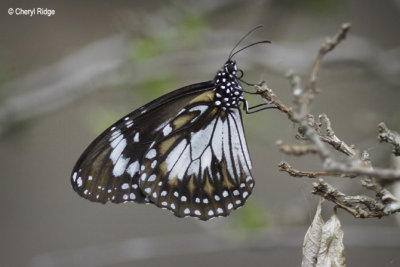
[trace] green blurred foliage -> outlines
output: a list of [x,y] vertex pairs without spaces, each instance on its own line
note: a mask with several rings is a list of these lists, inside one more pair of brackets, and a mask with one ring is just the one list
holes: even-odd
[[135,62],[139,63],[144,61],[155,57],[163,53],[165,49],[164,50],[163,44],[164,44],[166,40],[162,40],[165,38],[157,37],[159,38],[151,37],[147,37],[135,41],[133,45],[132,52],[132,58]]
[[180,35],[185,36],[190,42],[194,42],[198,41],[201,36],[204,31],[205,33],[206,25],[207,27],[206,22],[204,18],[200,16],[196,16],[190,15],[192,16],[186,16],[183,20],[182,24],[180,25],[178,29],[179,29]]
[[266,228],[269,223],[269,217],[267,212],[261,202],[254,200],[248,200],[244,206],[233,214],[234,221],[233,222],[232,227],[235,232],[241,234],[241,236],[245,238],[250,237]]
[[143,98],[144,98],[143,103],[147,103],[162,95],[167,93],[175,89],[176,89],[176,84],[175,80],[171,77],[164,77],[158,76],[160,77],[154,77],[144,82],[140,85],[137,87],[140,88],[140,93]]
[[182,45],[182,40],[184,40],[185,45],[194,43],[198,41],[202,32],[206,27],[206,23],[203,17],[196,15],[189,15],[184,17],[179,25],[171,27],[171,29],[167,31],[160,31],[153,35],[134,40],[131,51],[131,58],[133,62],[138,63],[151,59],[178,48]]

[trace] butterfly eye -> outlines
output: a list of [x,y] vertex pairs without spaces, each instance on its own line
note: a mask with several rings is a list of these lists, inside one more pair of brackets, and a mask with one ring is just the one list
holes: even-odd
[[228,62],[225,69],[227,73],[234,75],[235,75],[236,71],[237,71],[237,67],[235,62],[229,61],[231,62]]

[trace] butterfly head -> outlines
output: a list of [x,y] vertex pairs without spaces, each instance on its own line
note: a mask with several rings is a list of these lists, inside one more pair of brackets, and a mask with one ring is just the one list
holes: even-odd
[[236,62],[237,61],[229,60],[224,64],[224,72],[228,74],[228,75],[235,76],[236,76],[236,74],[238,70]]

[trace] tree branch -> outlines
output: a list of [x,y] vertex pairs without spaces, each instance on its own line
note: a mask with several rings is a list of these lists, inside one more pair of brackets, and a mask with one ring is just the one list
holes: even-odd
[[[321,160],[323,171],[318,172],[300,171],[293,168],[286,162],[279,163],[280,170],[286,172],[293,177],[300,177],[317,178],[327,176],[335,176],[343,178],[350,178],[361,177],[361,186],[376,193],[375,199],[364,195],[348,196],[321,180],[313,185],[313,194],[317,194],[341,207],[354,216],[360,218],[382,217],[400,211],[400,201],[391,194],[388,190],[383,187],[384,183],[400,180],[400,170],[373,167],[366,151],[362,152],[356,150],[353,145],[349,145],[336,136],[329,118],[326,114],[319,114],[317,121],[310,112],[310,105],[318,93],[317,80],[321,61],[326,54],[334,49],[346,36],[351,26],[346,22],[332,39],[327,39],[320,49],[312,68],[306,89],[302,89],[301,78],[291,70],[286,75],[289,80],[293,97],[293,107],[284,104],[264,81],[255,87],[265,101],[274,105],[287,116],[290,121],[299,125],[298,129],[300,144],[288,145],[278,139],[277,145],[281,152],[289,155],[302,156],[310,154],[318,154]],[[400,138],[398,134],[389,130],[382,122],[379,126],[379,140],[394,145],[393,153],[397,156],[400,151]],[[346,156],[345,160],[337,158],[333,151],[338,151]]]
[[400,156],[400,134],[387,128],[386,124],[382,122],[378,124],[378,129],[379,135],[378,133],[378,138],[380,142],[385,142],[391,144],[393,147],[393,154],[396,156]]

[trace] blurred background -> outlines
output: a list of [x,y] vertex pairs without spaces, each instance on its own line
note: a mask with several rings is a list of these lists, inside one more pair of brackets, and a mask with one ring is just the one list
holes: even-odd
[[[391,147],[377,142],[377,124],[383,120],[392,129],[400,131],[400,0],[376,1],[321,0],[213,1],[40,1],[1,1],[0,6],[0,199],[1,206],[0,233],[0,266],[221,266],[300,266],[303,236],[313,218],[318,198],[310,193],[312,180],[292,178],[278,171],[277,164],[284,159],[300,170],[320,170],[319,158],[311,156],[302,158],[289,157],[279,153],[274,142],[279,139],[292,144],[297,129],[282,113],[272,110],[243,116],[256,184],[255,190],[245,207],[224,218],[203,222],[193,219],[178,219],[168,212],[155,207],[136,204],[102,205],[82,199],[70,187],[70,173],[74,164],[87,145],[109,125],[124,115],[162,94],[192,83],[210,80],[225,61],[231,49],[244,34],[260,23],[266,26],[252,35],[247,42],[269,39],[273,44],[254,47],[236,55],[236,60],[245,73],[245,80],[256,83],[264,79],[286,103],[291,104],[290,86],[284,74],[292,68],[306,80],[319,48],[327,36],[333,36],[344,22],[351,22],[353,26],[347,39],[324,59],[318,82],[321,92],[313,104],[313,114],[324,112],[331,118],[335,133],[346,142],[369,152],[375,165],[389,168]],[[400,266],[400,233],[394,217],[368,220],[356,219],[339,209],[338,215],[342,222],[348,266]],[[370,194],[361,188],[358,180],[326,179],[347,194]],[[45,8],[56,12],[51,16],[8,15],[9,8]],[[332,212],[332,204],[324,203],[324,218],[328,219]],[[260,97],[248,95],[247,100],[254,105],[261,102]]]

